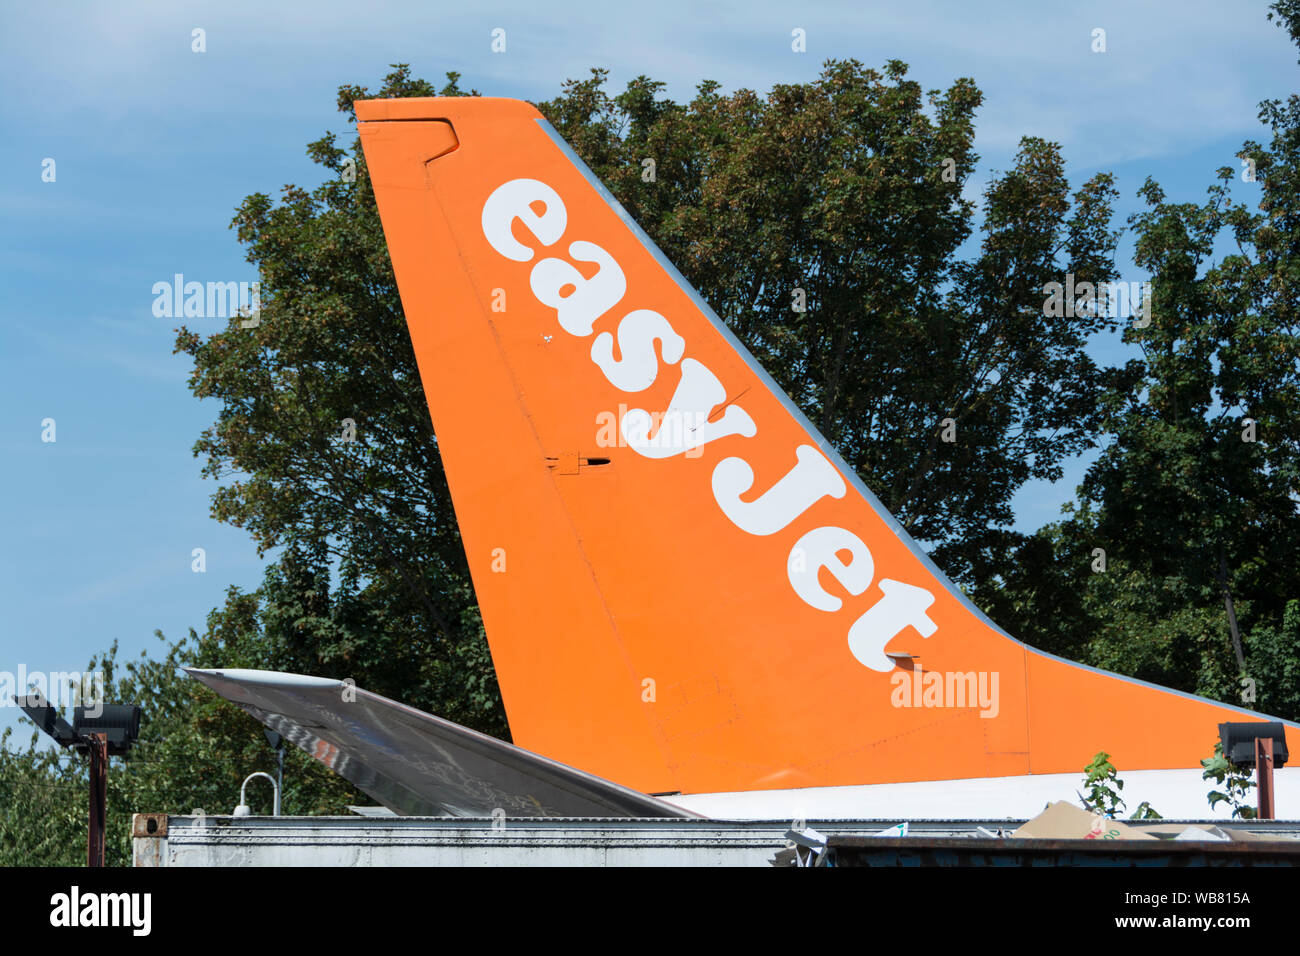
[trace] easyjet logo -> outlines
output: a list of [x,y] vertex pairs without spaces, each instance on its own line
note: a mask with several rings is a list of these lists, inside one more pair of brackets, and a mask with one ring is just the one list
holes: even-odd
[[[728,390],[709,367],[689,355],[689,343],[674,329],[668,318],[652,309],[623,307],[617,326],[595,335],[590,349],[591,360],[613,387],[631,395],[648,389],[671,366],[679,377],[667,410],[653,413],[641,407],[621,407],[618,425],[621,442],[648,459],[668,459],[678,455],[700,456],[709,444],[729,435],[757,439],[760,427],[738,401],[727,402]],[[741,499],[753,490],[755,473],[744,457],[732,456],[719,460],[712,471],[711,494],[724,515],[741,531],[760,538],[779,535],[823,497],[842,499],[849,489],[837,469],[813,445],[801,444],[792,450],[790,471],[751,501]],[[624,301],[628,285],[621,265],[600,245],[585,239],[576,239],[533,264],[528,281],[535,299],[554,310],[562,330],[578,338],[593,337],[596,323]],[[811,608],[830,614],[841,612],[845,599],[823,588],[819,575],[823,568],[850,597],[864,594],[875,579],[873,555],[859,536],[842,527],[823,525],[793,541],[787,559],[787,578],[796,595]],[[558,246],[567,229],[567,212],[561,197],[547,183],[522,177],[502,184],[487,198],[480,217],[484,237],[499,254],[513,262],[532,262],[539,250],[516,239],[516,223],[544,249]],[[875,671],[891,671],[895,663],[884,653],[887,643],[909,626],[928,638],[938,627],[926,614],[935,597],[923,588],[886,578],[878,582],[883,597],[863,610],[848,628],[848,648],[858,661]],[[589,279],[574,263],[597,267]]]

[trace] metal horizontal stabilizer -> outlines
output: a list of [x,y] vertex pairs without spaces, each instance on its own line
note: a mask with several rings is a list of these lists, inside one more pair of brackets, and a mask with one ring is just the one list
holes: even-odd
[[340,681],[276,672],[239,669],[213,670],[186,668],[187,672],[289,740],[395,813],[411,815],[499,816],[502,811],[506,817],[684,817],[696,815],[649,796]]

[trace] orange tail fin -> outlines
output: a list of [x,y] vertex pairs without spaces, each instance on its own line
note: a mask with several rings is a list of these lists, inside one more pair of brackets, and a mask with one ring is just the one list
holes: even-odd
[[358,101],[356,108],[364,149],[514,738],[528,749],[647,792],[708,792],[1078,771],[1102,748],[1124,769],[1192,767],[1212,748],[1218,724],[1250,713],[1070,663],[1027,647],[1001,632],[938,570],[533,107],[518,101],[481,97]]

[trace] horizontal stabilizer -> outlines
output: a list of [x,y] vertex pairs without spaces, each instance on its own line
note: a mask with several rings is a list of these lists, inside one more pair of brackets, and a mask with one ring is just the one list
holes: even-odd
[[185,668],[188,673],[289,740],[397,814],[418,815],[534,817],[685,817],[694,815],[656,799],[354,686],[350,682],[267,671],[238,669],[216,670]]

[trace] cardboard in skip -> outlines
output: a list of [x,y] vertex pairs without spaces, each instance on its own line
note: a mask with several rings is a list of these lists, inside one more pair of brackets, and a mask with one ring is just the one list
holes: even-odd
[[1121,839],[1154,840],[1158,837],[1140,831],[1125,823],[1083,809],[1062,800],[1049,805],[1042,813],[1027,822],[1010,835],[1014,838],[1049,839],[1067,840],[1072,839],[1091,840],[1095,839],[1110,840]]
[[1294,841],[1293,837],[1283,833],[1269,834],[1217,826],[1211,823],[1133,823],[1111,819],[1060,800],[1050,805],[1040,814],[1027,822],[1010,835],[1015,838],[1069,840],[1073,839],[1094,840],[1167,840],[1229,842]]

